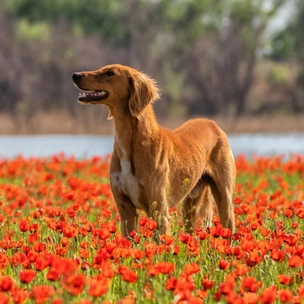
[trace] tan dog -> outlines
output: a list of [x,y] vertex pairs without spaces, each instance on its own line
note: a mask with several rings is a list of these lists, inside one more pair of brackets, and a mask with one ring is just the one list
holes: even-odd
[[114,149],[110,167],[110,177],[111,187],[121,218],[121,230],[124,236],[128,236],[131,231],[137,229],[138,217],[137,209],[145,210],[147,216],[157,220],[160,233],[168,235],[170,217],[168,209],[183,201],[183,218],[186,231],[192,232],[195,227],[198,218],[202,219],[205,227],[210,226],[213,213],[213,201],[215,200],[219,212],[221,224],[230,228],[234,233],[234,210],[232,200],[236,172],[234,159],[225,133],[212,121],[205,119],[194,119],[187,122],[173,132],[158,125],[151,103],[159,98],[159,92],[154,80],[129,67],[116,64],[106,66],[96,71],[77,73],[73,74],[73,81],[81,91],[78,101],[87,104],[103,104],[109,107],[109,117],[114,119],[115,131]]

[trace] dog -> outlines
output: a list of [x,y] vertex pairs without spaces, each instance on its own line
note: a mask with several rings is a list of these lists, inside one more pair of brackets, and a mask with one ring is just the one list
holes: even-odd
[[151,218],[157,221],[159,234],[170,234],[170,218],[169,209],[181,202],[184,227],[186,232],[193,233],[199,219],[205,228],[210,227],[212,222],[214,201],[216,202],[221,224],[230,229],[234,234],[235,224],[232,197],[235,185],[236,170],[234,158],[225,133],[218,127],[214,121],[202,118],[189,120],[180,127],[172,131],[162,127],[158,124],[151,104],[161,96],[155,81],[146,75],[130,67],[117,64],[105,66],[95,71],[81,72],[74,73],[72,77],[74,83],[80,90],[78,101],[83,104],[100,104],[108,106],[109,112],[109,120],[113,118],[115,131],[114,147],[110,167],[110,185],[120,215],[122,236],[129,237],[133,230],[137,230],[139,215],[137,209],[142,210]]

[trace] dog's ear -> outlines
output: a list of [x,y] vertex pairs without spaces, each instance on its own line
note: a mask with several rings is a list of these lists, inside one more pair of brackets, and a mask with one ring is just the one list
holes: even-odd
[[132,116],[137,117],[141,114],[147,105],[160,97],[159,93],[159,89],[158,89],[155,81],[144,74],[139,74],[137,75],[133,75],[129,77],[130,93],[131,93],[129,101],[129,109]]

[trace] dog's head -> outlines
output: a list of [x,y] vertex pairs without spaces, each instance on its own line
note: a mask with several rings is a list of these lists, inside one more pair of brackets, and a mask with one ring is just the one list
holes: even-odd
[[74,73],[72,77],[74,84],[82,91],[79,93],[78,102],[85,104],[104,104],[109,106],[111,112],[114,112],[118,110],[128,110],[132,116],[137,117],[141,114],[147,105],[159,98],[159,91],[154,80],[132,68],[125,66],[116,64],[103,67],[99,70],[86,72],[80,72]]

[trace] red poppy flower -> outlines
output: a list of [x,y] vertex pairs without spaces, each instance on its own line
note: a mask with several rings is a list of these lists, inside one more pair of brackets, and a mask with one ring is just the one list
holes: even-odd
[[182,277],[177,280],[176,285],[174,290],[174,294],[179,296],[178,297],[182,300],[186,300],[187,301],[190,299],[192,291],[195,289],[195,285],[191,277],[187,276],[186,277]]
[[202,281],[202,285],[205,290],[210,289],[212,289],[214,285],[214,282],[210,280],[206,279],[203,279]]
[[86,278],[83,274],[75,275],[77,274],[73,274],[64,278],[64,279],[62,283],[63,287],[70,293],[74,295],[76,295],[80,294],[83,290],[85,286],[86,282]]
[[4,254],[0,252],[0,268],[4,268],[9,264],[9,260],[7,256]]
[[[92,300],[88,299],[83,299],[78,302],[75,304],[92,304],[93,303]],[[102,304],[107,304],[106,301],[103,301]]]
[[170,278],[166,281],[165,286],[166,290],[171,291],[175,289],[177,283],[177,279],[173,277],[171,278]]
[[290,285],[294,283],[294,277],[292,276],[288,276],[284,274],[280,274],[279,276],[278,274],[278,279],[281,284]]
[[152,243],[146,243],[144,247],[145,249],[145,253],[147,257],[151,257],[155,255],[156,251],[156,245]]
[[159,272],[164,274],[168,274],[174,271],[175,265],[173,263],[169,262],[159,262],[156,266],[156,267],[159,271]]
[[218,302],[219,301],[220,301],[222,296],[221,292],[215,292],[213,295],[213,299]]
[[10,299],[5,293],[1,292],[0,293],[0,303],[4,304],[8,304],[9,303]]
[[160,271],[159,270],[155,265],[151,265],[148,270],[147,273],[149,276],[155,276],[159,275]]
[[38,256],[38,253],[36,251],[32,251],[32,250],[27,253],[27,258],[28,258],[30,262],[35,262]]
[[251,292],[257,292],[258,289],[262,286],[262,282],[261,282],[257,280],[253,277],[243,277],[241,281],[241,285],[244,290]]
[[284,251],[283,250],[275,249],[271,252],[271,255],[270,255],[273,260],[278,261],[282,261],[284,260],[286,255]]
[[19,228],[21,232],[25,232],[29,230],[29,227],[28,220],[21,220],[19,224]]
[[[29,294],[27,290],[20,288],[22,289],[15,289],[10,291],[10,293],[13,299],[14,303],[21,303],[25,302],[28,298]],[[0,302],[1,304],[1,300]]]
[[297,290],[298,294],[301,298],[304,298],[304,284],[301,284],[298,288]]
[[62,258],[56,255],[50,255],[49,258],[48,264],[52,267],[58,270],[61,274],[66,275],[74,272],[77,270],[78,266],[75,260]]
[[29,269],[26,269],[21,271],[19,277],[20,275],[20,281],[24,283],[29,283],[35,278],[36,274],[37,273],[33,270]]
[[61,243],[63,247],[66,247],[69,243],[69,238],[65,237],[62,237],[61,239]]
[[134,272],[130,270],[125,272],[122,275],[123,280],[131,283],[135,283],[137,279],[138,275]]
[[256,293],[252,292],[245,292],[243,296],[243,300],[245,304],[257,304],[259,300],[259,296]]
[[148,221],[148,218],[144,216],[140,218],[139,221],[139,225],[141,226],[145,226]]
[[272,286],[265,289],[261,292],[260,298],[260,302],[264,304],[271,304],[275,302],[277,294],[277,288],[276,286]]
[[88,294],[91,296],[95,297],[99,297],[103,295],[108,291],[110,284],[110,280],[106,278],[102,277],[98,278],[96,277],[94,277],[89,279],[89,284],[88,282],[89,287]]
[[188,275],[191,275],[199,272],[200,270],[200,266],[199,268],[198,264],[194,263],[189,264],[185,265],[184,269],[184,273]]
[[131,269],[126,266],[120,266],[118,267],[118,271],[122,276],[123,280],[128,282],[132,283],[136,282],[137,278],[137,274],[131,270]]
[[182,243],[187,244],[189,239],[192,237],[188,234],[186,233],[180,233],[178,238]]
[[279,298],[282,303],[291,303],[293,299],[293,294],[290,290],[284,289],[278,291]]
[[41,271],[45,269],[49,266],[48,261],[44,260],[46,259],[42,257],[37,257],[35,265],[36,270]]
[[102,228],[104,229],[101,229],[99,235],[100,239],[105,240],[109,238],[111,234],[110,235],[110,231],[106,228]]
[[44,303],[53,295],[55,291],[53,287],[51,286],[41,285],[38,285],[34,286],[30,293],[30,298],[34,299],[36,302],[36,303],[40,304]]
[[167,245],[172,245],[174,242],[174,238],[172,236],[166,235],[161,235],[160,237],[160,241],[166,244]]
[[46,278],[51,281],[55,281],[59,280],[61,273],[59,270],[53,267],[51,267],[48,272]]
[[247,265],[252,267],[253,266],[254,266],[261,261],[263,257],[261,253],[261,251],[255,250],[250,252],[249,253],[249,254],[246,259],[246,261]]
[[77,235],[77,229],[73,226],[69,225],[65,223],[64,224],[62,227],[62,231],[67,238],[71,238]]
[[230,268],[230,262],[226,260],[221,259],[219,262],[219,268],[223,270],[228,270],[226,269]]
[[242,264],[240,264],[238,263],[236,267],[236,268],[235,272],[237,276],[242,276],[248,273],[249,269],[250,268]]
[[197,290],[196,292],[198,296],[202,299],[206,299],[208,296],[208,290]]
[[64,304],[64,301],[62,299],[56,298],[58,299],[53,299],[51,303],[52,304]]
[[152,231],[156,229],[157,227],[157,222],[155,220],[149,219],[146,224],[145,227]]
[[174,255],[178,255],[180,251],[180,247],[178,246],[173,246],[173,253]]
[[4,277],[0,278],[1,290],[6,291],[8,291],[12,289],[12,288],[15,284],[13,279],[9,276],[2,276]]
[[303,260],[298,255],[294,255],[290,257],[288,261],[288,265],[291,267],[298,267],[303,265]]

